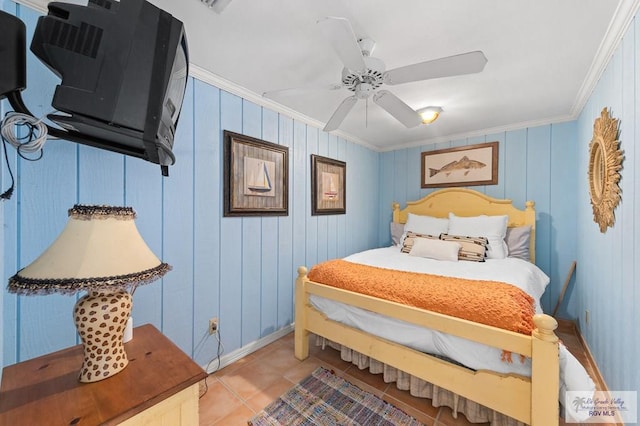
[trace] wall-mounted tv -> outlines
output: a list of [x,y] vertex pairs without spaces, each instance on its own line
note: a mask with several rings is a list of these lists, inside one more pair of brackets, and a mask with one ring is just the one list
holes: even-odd
[[[56,88],[52,103],[57,112],[47,117],[63,129],[50,126],[50,135],[68,140],[141,158],[160,165],[164,176],[168,175],[168,166],[174,164],[173,144],[188,77],[188,49],[183,23],[145,0],[90,0],[86,6],[57,2],[48,4],[48,15],[39,18],[31,43],[31,51],[62,80]],[[16,111],[29,112],[20,96],[20,87],[8,93],[0,94],[7,97]]]

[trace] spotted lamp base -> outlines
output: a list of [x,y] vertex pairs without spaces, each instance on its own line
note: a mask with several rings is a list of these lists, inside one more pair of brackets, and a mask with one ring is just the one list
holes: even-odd
[[84,359],[79,378],[79,382],[96,382],[114,375],[123,370],[129,363],[124,349],[123,336],[125,327],[131,312],[132,302],[131,295],[125,291],[92,291],[78,300],[75,305],[74,312],[74,321],[84,349]]

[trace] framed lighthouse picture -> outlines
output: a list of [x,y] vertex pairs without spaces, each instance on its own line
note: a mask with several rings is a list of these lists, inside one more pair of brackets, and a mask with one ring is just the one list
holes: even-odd
[[256,216],[275,215],[284,216],[288,215],[288,147],[224,130],[224,216]]
[[341,161],[317,155],[311,155],[311,191],[312,197],[311,208],[312,206],[311,215],[317,215],[346,214],[346,163]]

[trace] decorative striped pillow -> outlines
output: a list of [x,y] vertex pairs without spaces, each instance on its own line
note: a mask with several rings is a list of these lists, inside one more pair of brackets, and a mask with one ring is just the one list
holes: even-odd
[[421,234],[410,231],[407,231],[406,235],[402,244],[401,252],[409,254],[416,238],[423,238],[436,240],[441,239],[437,236],[429,235],[425,234]]
[[462,246],[458,254],[459,261],[460,260],[480,262],[484,262],[487,252],[488,239],[485,237],[471,237],[443,234],[440,235],[440,239],[446,241],[453,241],[458,243]]

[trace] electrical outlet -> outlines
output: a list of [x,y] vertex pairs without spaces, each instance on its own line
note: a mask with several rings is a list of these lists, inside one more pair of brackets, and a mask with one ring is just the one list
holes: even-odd
[[209,320],[209,324],[208,329],[209,335],[212,335],[216,333],[218,329],[218,318],[216,317],[214,317]]

